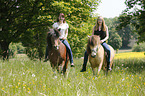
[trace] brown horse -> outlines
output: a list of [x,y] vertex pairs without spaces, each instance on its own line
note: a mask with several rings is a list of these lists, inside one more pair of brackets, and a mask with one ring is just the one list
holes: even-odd
[[49,60],[53,71],[54,73],[56,68],[57,70],[57,71],[62,73],[65,74],[66,72],[66,71],[68,64],[68,60],[69,58],[67,53],[66,46],[61,42],[59,38],[60,34],[59,30],[49,29],[49,31],[47,35],[47,40],[48,48],[47,46],[48,50],[48,54]]
[[[105,52],[103,47],[100,43],[100,37],[96,35],[93,35],[89,37],[87,47],[87,51],[89,55],[89,61],[91,65],[92,71],[93,69],[93,73],[94,75],[96,74],[95,71],[96,66],[98,69],[97,75],[99,75],[100,70],[103,68],[104,72],[107,73],[108,73],[107,68],[107,63],[106,56],[107,56],[106,52]],[[110,63],[110,67],[114,66],[113,65],[113,59],[115,55],[115,52],[113,48],[109,45],[108,45],[111,51]]]

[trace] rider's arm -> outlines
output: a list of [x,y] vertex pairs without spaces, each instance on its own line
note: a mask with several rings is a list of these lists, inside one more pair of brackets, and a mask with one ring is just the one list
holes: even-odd
[[106,25],[106,37],[100,41],[102,42],[102,43],[108,39],[109,37],[108,27]]

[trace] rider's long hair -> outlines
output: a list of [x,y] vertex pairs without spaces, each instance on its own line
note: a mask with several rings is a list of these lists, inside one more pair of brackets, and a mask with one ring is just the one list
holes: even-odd
[[102,24],[101,29],[102,31],[106,31],[106,27],[105,22],[103,18],[104,17],[99,16],[97,19],[95,26],[95,30],[99,30],[99,27],[98,20],[102,19],[100,20],[102,20]]

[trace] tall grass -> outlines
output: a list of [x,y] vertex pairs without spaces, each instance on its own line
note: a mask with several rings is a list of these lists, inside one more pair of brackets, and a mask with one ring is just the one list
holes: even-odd
[[83,59],[76,59],[74,60],[75,66],[75,68],[68,67],[67,74],[65,78],[61,75],[56,73],[56,74],[53,73],[51,68],[49,62],[43,63],[45,62],[35,61],[30,60],[25,56],[18,56],[13,59],[4,62],[0,60],[0,95],[3,96],[145,96],[145,59],[144,57],[140,58],[132,58],[128,59],[118,58],[115,59],[114,64],[115,65],[112,72],[107,76],[104,75],[103,71],[101,71],[100,75],[96,77],[95,75],[94,77],[89,63],[87,66],[87,71],[83,73],[80,72],[82,65]]

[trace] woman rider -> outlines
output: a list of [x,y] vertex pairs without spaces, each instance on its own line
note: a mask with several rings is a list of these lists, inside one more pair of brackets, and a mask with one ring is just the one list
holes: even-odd
[[[61,34],[59,38],[62,43],[66,46],[67,51],[69,54],[69,56],[71,67],[74,67],[73,58],[73,57],[72,53],[71,48],[67,40],[66,40],[68,35],[68,31],[69,25],[66,23],[64,14],[62,13],[60,13],[56,23],[53,24],[53,28],[55,29],[59,29]],[[48,59],[48,48],[46,48],[45,61],[49,60]]]
[[[106,52],[107,52],[108,57],[107,60],[107,70],[112,70],[110,67],[110,58],[111,54],[110,49],[107,43],[106,42],[106,41],[109,37],[108,27],[105,25],[105,21],[104,21],[103,17],[99,16],[97,19],[97,21],[94,27],[93,28],[92,35],[99,35],[101,40],[100,39],[101,43],[101,44]],[[88,59],[88,55],[87,51],[85,51],[84,58],[83,67],[81,71],[79,72],[83,72],[86,71],[86,67]]]

